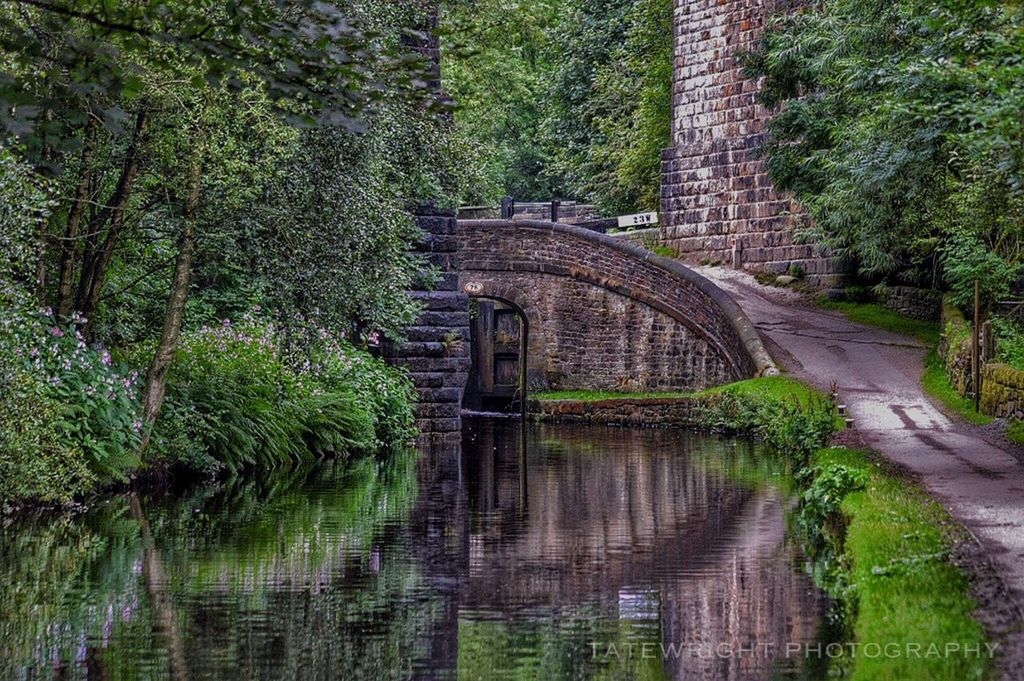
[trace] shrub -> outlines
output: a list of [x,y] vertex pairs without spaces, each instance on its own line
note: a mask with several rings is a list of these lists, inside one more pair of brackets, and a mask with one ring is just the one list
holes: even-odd
[[35,500],[46,502],[67,503],[77,496],[89,492],[95,484],[96,477],[89,467],[83,450],[69,439],[58,424],[66,420],[64,405],[47,397],[47,385],[30,372],[8,365],[0,374],[0,502],[17,502]]
[[804,402],[796,397],[785,398],[772,395],[725,390],[706,394],[696,405],[698,420],[712,430],[748,434],[762,440],[771,448],[783,454],[794,457],[798,462],[806,462],[812,452],[826,444],[836,429],[835,411],[831,403],[823,397],[811,396]]
[[[84,320],[77,319],[65,326],[58,324],[48,310],[35,314],[22,304],[5,314],[0,323],[0,377],[5,387],[5,408],[10,414],[0,425],[5,444],[3,454],[7,462],[23,461],[28,454],[16,450],[15,442],[38,453],[39,460],[54,466],[53,475],[66,483],[52,493],[44,489],[41,498],[67,497],[91,486],[91,480],[83,479],[80,484],[71,482],[64,470],[79,470],[77,462],[83,461],[98,481],[121,480],[139,463],[136,454],[141,426],[136,392],[139,376],[120,369],[106,350],[87,346],[74,325]],[[63,452],[68,461],[64,462],[56,452]],[[26,490],[33,488],[31,483],[26,483]],[[37,468],[44,463],[32,463]]]
[[1019,323],[1014,320],[1006,318],[994,317],[991,321],[996,340],[996,359],[1001,362],[1017,369],[1024,370],[1024,330]]
[[942,252],[942,260],[945,271],[945,279],[951,291],[951,302],[961,309],[968,309],[973,305],[975,281],[979,281],[982,300],[988,305],[997,300],[1007,296],[1014,281],[1021,273],[1021,264],[1009,262],[988,248],[980,238],[968,232],[956,232],[950,236]]
[[166,464],[181,464],[200,471],[212,471],[223,466],[233,470],[254,465],[273,466],[320,456],[371,453],[407,435],[411,417],[409,383],[398,372],[323,330],[312,332],[283,327],[248,314],[237,325],[227,320],[218,328],[206,327],[183,337],[169,380],[166,405],[153,433],[153,451]]

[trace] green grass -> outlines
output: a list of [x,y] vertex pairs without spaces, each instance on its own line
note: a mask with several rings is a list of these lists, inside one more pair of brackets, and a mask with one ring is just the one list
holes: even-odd
[[[955,681],[983,678],[991,661],[962,654],[927,658],[924,653],[932,643],[944,651],[947,643],[985,647],[982,626],[970,616],[976,604],[970,596],[967,576],[949,561],[949,551],[959,536],[947,513],[917,487],[873,462],[868,454],[843,448],[819,450],[815,458],[818,465],[837,464],[866,471],[869,480],[865,490],[847,495],[841,507],[848,520],[844,549],[849,562],[849,575],[856,600],[856,616],[852,629],[861,651],[866,644],[895,644],[902,654],[893,658],[856,656],[851,677],[854,681],[916,680]],[[921,645],[921,657],[907,655],[907,645]]]
[[1007,426],[1004,432],[1005,437],[1013,443],[1024,446],[1024,422],[1016,419],[1012,419]]
[[837,302],[819,298],[818,305],[825,309],[839,311],[852,321],[871,326],[895,333],[916,338],[930,346],[937,345],[940,333],[938,324],[909,318],[879,304],[872,303]]
[[675,259],[680,256],[676,248],[664,245],[657,245],[649,249],[655,254],[663,257]]
[[590,390],[553,391],[533,393],[531,398],[543,401],[571,400],[576,401],[597,401],[615,399],[656,399],[663,398],[696,397],[727,391],[743,394],[750,394],[782,398],[797,397],[804,403],[812,396],[823,397],[820,393],[799,380],[782,376],[773,376],[745,380],[694,393],[678,392],[629,392]]
[[986,425],[992,422],[994,418],[975,411],[974,400],[960,396],[951,383],[944,367],[941,359],[936,351],[932,350],[925,359],[925,368],[922,378],[922,385],[925,392],[962,418],[970,423],[977,425]]
[[727,391],[739,394],[745,394],[778,398],[790,398],[795,396],[802,402],[809,400],[812,396],[822,398],[823,394],[799,380],[785,376],[771,376],[745,380],[708,389],[695,395],[708,395]]

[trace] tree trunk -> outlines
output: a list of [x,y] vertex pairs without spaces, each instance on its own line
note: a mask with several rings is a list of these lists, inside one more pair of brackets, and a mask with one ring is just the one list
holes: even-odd
[[138,496],[133,493],[129,500],[131,516],[139,523],[143,544],[143,555],[141,565],[143,578],[154,615],[155,629],[163,640],[168,656],[171,679],[175,681],[187,681],[189,675],[183,635],[178,625],[170,590],[171,581],[167,574],[161,554],[152,535],[150,526],[143,512]]
[[148,372],[142,399],[144,429],[142,452],[147,448],[152,429],[162,407],[165,394],[167,377],[175,355],[191,281],[191,273],[195,244],[195,237],[193,223],[199,202],[201,179],[201,165],[198,159],[193,161],[189,181],[189,195],[186,200],[182,232],[161,337]]
[[83,332],[88,336],[98,301],[114,249],[120,237],[124,224],[125,212],[136,180],[141,170],[140,153],[149,118],[148,110],[144,105],[137,113],[136,124],[116,188],[104,207],[89,225],[89,235],[95,235],[109,222],[109,226],[101,245],[94,251],[89,250],[84,256],[76,300],[76,308],[89,319]]
[[64,238],[61,247],[60,264],[56,308],[59,316],[66,317],[71,312],[72,298],[72,283],[74,271],[74,259],[81,221],[92,182],[92,164],[95,153],[96,119],[90,114],[85,130],[78,184],[76,188],[74,199],[68,215]]

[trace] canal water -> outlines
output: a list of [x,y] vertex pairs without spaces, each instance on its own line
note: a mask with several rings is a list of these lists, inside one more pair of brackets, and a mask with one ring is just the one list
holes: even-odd
[[74,517],[36,516],[9,521],[0,530],[0,679],[709,679],[812,679],[826,675],[816,647],[830,642],[826,599],[807,577],[801,553],[786,531],[792,496],[786,464],[750,444],[673,431],[534,425],[523,429],[514,421],[475,420],[468,423],[462,448],[274,472],[183,491],[117,497]]

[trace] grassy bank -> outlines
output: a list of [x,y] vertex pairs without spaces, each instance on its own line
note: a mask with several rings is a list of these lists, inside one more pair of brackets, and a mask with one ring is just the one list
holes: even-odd
[[591,390],[549,391],[532,394],[530,398],[542,401],[556,401],[567,400],[588,402],[615,399],[654,399],[707,396],[727,392],[746,395],[790,399],[796,398],[804,402],[819,393],[802,382],[785,376],[772,376],[745,380],[697,392],[630,392]]
[[977,425],[986,425],[994,421],[992,417],[976,411],[973,399],[963,397],[959,394],[951,383],[940,356],[937,351],[933,349],[926,355],[924,372],[922,376],[922,386],[927,394],[945,406],[951,411],[968,422]]
[[[863,486],[838,495],[836,506],[845,523],[845,534],[832,538],[838,552],[828,579],[834,594],[844,599],[853,638],[863,652],[870,643],[900,654],[891,656],[859,654],[837,663],[837,667],[852,665],[850,678],[858,681],[901,680],[958,681],[983,678],[992,661],[962,652],[970,645],[985,651],[985,636],[979,623],[970,615],[976,604],[970,596],[967,576],[949,560],[952,546],[962,538],[946,512],[915,485],[873,461],[871,455],[841,447],[820,450],[812,458],[817,477],[803,497],[805,505],[815,489],[829,486],[819,482],[841,469],[849,479],[859,479]],[[928,653],[935,645],[941,654]]]
[[849,319],[854,322],[878,328],[895,333],[916,338],[929,346],[938,345],[940,331],[937,323],[913,319],[902,315],[877,303],[838,302],[822,298],[818,300],[819,307],[840,312]]
[[63,325],[46,313],[23,311],[0,323],[0,509],[36,503],[61,505],[140,476],[183,472],[208,476],[249,467],[268,468],[321,458],[375,453],[409,437],[412,427],[412,386],[406,377],[363,349],[319,329],[294,326],[286,329],[275,321],[251,315],[183,334],[169,378],[163,408],[150,432],[145,433],[140,396],[141,377],[154,348],[140,344],[114,353],[87,345],[74,322]]

